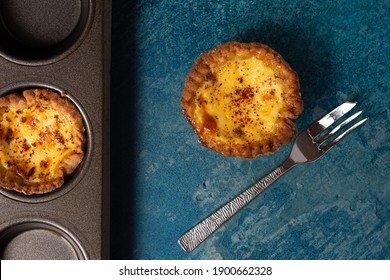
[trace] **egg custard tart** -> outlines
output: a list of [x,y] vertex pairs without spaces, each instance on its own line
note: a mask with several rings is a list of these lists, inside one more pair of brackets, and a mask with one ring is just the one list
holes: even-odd
[[83,146],[85,141],[83,120],[79,111],[73,103],[69,101],[65,93],[58,94],[48,89],[32,89],[17,93],[12,93],[0,98],[0,186],[7,189],[16,191],[27,195],[47,193],[61,186],[66,176],[72,173],[82,160],[84,156]]
[[249,43],[229,42],[200,55],[190,70],[185,82],[181,103],[184,114],[198,136],[201,143],[207,147],[225,156],[235,156],[250,159],[264,154],[273,153],[283,145],[289,143],[296,134],[296,125],[290,120],[297,118],[303,110],[303,103],[301,97],[298,76],[278,53],[266,45],[258,43]]

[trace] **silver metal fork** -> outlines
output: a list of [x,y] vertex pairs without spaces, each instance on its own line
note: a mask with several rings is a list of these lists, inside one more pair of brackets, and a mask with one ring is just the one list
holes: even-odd
[[256,197],[271,184],[288,170],[297,164],[315,161],[329,151],[333,146],[350,133],[365,122],[368,118],[363,119],[357,122],[344,131],[337,137],[332,137],[344,127],[360,115],[362,111],[357,112],[331,130],[330,126],[352,109],[358,103],[354,102],[346,102],[333,110],[301,132],[295,140],[292,150],[289,156],[283,163],[260,180],[251,186],[215,212],[200,222],[180,237],[178,242],[186,252],[190,252],[198,246],[224,223]]

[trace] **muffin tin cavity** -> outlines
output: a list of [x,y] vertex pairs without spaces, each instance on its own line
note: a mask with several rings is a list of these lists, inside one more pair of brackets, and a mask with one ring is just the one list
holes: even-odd
[[87,171],[87,167],[90,161],[92,146],[92,134],[91,127],[88,116],[83,107],[70,92],[59,87],[43,83],[34,83],[24,83],[14,84],[0,90],[0,97],[4,96],[11,93],[20,93],[27,89],[44,88],[49,89],[59,94],[64,91],[67,95],[67,98],[77,107],[82,116],[85,130],[85,136],[84,157],[82,161],[74,171],[67,177],[65,177],[65,181],[63,185],[57,189],[45,194],[41,194],[25,195],[18,192],[0,188],[0,194],[17,201],[31,203],[37,203],[49,201],[57,198],[67,193],[71,190],[76,187],[78,183]]
[[72,234],[56,224],[49,221],[28,221],[12,225],[0,232],[0,259],[6,260],[19,259],[25,259],[36,260],[43,259],[47,260],[52,259],[66,259],[70,260],[87,259],[85,251],[80,244],[80,243]]
[[4,0],[0,2],[0,55],[7,59],[17,63],[31,65],[40,65],[52,63],[63,58],[76,49],[83,39],[88,30],[88,26],[91,19],[92,6],[90,0],[48,0],[44,1],[38,0]]

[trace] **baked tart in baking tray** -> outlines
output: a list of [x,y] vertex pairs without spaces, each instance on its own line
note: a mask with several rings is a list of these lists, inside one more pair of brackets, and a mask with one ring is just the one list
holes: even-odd
[[229,42],[200,55],[190,70],[185,82],[181,103],[184,114],[198,136],[201,143],[207,147],[225,156],[235,156],[250,159],[261,155],[275,152],[283,145],[289,143],[296,134],[296,126],[292,120],[298,117],[303,109],[298,76],[281,56],[281,55],[266,45],[258,43],[249,43]]
[[29,195],[46,193],[60,187],[64,182],[64,178],[73,172],[82,160],[84,156],[83,146],[85,141],[83,119],[77,107],[66,97],[65,93],[58,94],[48,89],[31,89],[18,93],[12,93],[0,98],[0,186],[4,188]]

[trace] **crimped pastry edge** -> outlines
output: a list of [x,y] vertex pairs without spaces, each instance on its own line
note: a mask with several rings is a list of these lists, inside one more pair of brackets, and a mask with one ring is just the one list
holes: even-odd
[[0,108],[4,107],[25,108],[30,107],[35,105],[38,98],[50,104],[53,108],[70,116],[73,120],[75,124],[74,130],[73,132],[76,150],[71,154],[62,160],[61,165],[54,179],[40,183],[26,183],[21,177],[20,180],[6,174],[3,169],[0,169],[0,186],[9,190],[13,190],[26,195],[38,194],[42,194],[50,192],[62,186],[66,176],[70,175],[78,166],[84,157],[84,150],[85,140],[83,119],[79,111],[74,104],[69,101],[66,97],[66,93],[58,94],[50,89],[38,88],[36,89],[27,89],[20,93],[18,92],[9,94],[0,98]]
[[[255,42],[251,43],[242,43],[233,41],[222,44],[215,48],[207,52],[203,53],[196,59],[187,76],[185,81],[181,100],[182,112],[188,121],[192,126],[194,131],[198,136],[201,143],[205,146],[225,156],[231,156],[251,159],[258,156],[275,152],[283,145],[289,143],[297,133],[296,124],[290,119],[295,119],[303,112],[303,102],[301,97],[299,79],[297,74],[282,57],[279,53],[274,50],[267,45]],[[194,120],[194,105],[197,90],[211,73],[212,69],[236,56],[241,57],[246,57],[254,56],[262,61],[267,66],[277,70],[281,77],[283,77],[286,89],[284,101],[287,109],[280,113],[282,120],[277,129],[278,131],[269,143],[265,143],[255,142],[245,147],[230,145],[216,141],[215,139],[202,137],[201,133]]]

